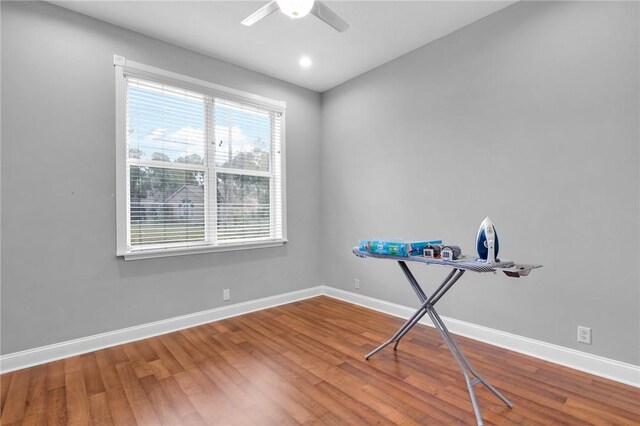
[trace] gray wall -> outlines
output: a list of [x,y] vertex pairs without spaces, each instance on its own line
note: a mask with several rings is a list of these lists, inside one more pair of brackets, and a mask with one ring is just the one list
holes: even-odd
[[[501,256],[518,261],[543,263],[545,267],[518,281],[501,275],[467,274],[441,303],[442,315],[638,365],[640,361],[639,226],[639,3],[521,2],[354,79],[323,95],[322,198],[322,282],[354,292],[353,279],[360,278],[362,294],[415,307],[417,301],[397,266],[391,262],[357,259],[348,250],[360,238],[378,237],[443,238],[447,242],[460,244],[465,252],[473,254],[476,229],[487,214],[493,219],[500,237]],[[447,272],[437,268],[416,267],[417,278],[435,283]],[[577,325],[593,328],[592,346],[576,343]]]
[[[222,288],[231,288],[233,303],[321,284],[353,290],[353,278],[361,278],[361,293],[410,306],[417,302],[394,263],[356,259],[348,250],[360,237],[441,237],[472,253],[476,228],[487,213],[493,218],[501,238],[502,256],[546,265],[523,280],[474,274],[466,276],[441,303],[442,314],[482,325],[640,365],[639,126],[638,3],[520,3],[350,81],[324,96],[43,3],[2,3],[2,166],[2,354],[221,306]],[[125,262],[115,257],[114,90],[112,54],[287,102],[287,179],[289,244],[282,248]],[[593,327],[593,346],[576,344],[576,325]],[[440,280],[444,269],[416,268],[419,280]]]
[[[230,288],[233,303],[318,285],[317,239],[319,235],[319,152],[320,96],[319,94],[43,3],[2,3],[2,179],[2,354],[8,353],[221,306],[223,288]],[[114,53],[140,62],[287,102],[287,166],[288,232],[291,242],[284,247],[126,262],[115,257],[115,188]]]

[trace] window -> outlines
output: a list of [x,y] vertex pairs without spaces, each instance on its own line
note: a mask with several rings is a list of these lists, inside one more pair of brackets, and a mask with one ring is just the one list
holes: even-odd
[[118,255],[131,259],[281,245],[286,241],[284,182],[284,103],[275,101],[139,64],[116,56],[117,146],[117,163]]

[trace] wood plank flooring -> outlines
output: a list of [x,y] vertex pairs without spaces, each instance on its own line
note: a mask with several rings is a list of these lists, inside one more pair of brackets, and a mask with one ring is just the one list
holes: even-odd
[[[396,353],[389,347],[366,362],[362,356],[390,336],[403,323],[400,319],[326,297],[318,297],[290,304],[22,370],[0,376],[2,407],[0,421],[1,425],[87,425],[157,425],[218,424],[222,425],[323,424],[476,424],[461,373],[434,329],[421,325],[414,328],[402,341]],[[621,425],[640,424],[640,390],[635,388],[464,338],[458,337],[457,341],[473,365],[515,404],[511,411],[481,385],[476,390],[485,424],[561,425],[566,424]]]

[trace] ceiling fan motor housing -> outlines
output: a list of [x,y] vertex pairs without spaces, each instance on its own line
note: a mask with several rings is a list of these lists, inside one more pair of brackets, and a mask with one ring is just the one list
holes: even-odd
[[286,15],[294,19],[303,17],[307,15],[311,10],[313,6],[315,0],[277,0],[277,3],[281,11]]

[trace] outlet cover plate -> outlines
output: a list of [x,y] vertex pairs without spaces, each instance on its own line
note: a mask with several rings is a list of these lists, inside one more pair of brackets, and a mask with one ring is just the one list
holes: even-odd
[[580,343],[591,344],[591,328],[586,327],[582,326],[578,326],[578,332],[577,336],[579,344]]

